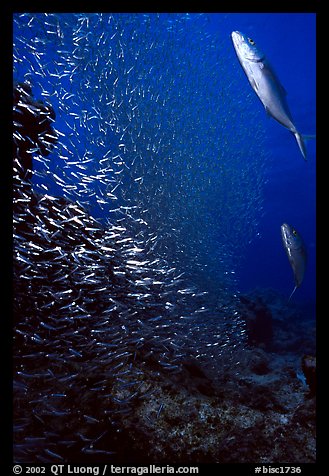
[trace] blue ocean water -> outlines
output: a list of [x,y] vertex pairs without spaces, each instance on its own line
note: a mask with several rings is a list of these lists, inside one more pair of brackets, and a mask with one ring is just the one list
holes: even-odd
[[[292,224],[302,235],[306,244],[308,259],[304,282],[294,296],[296,302],[311,305],[314,313],[316,282],[316,157],[315,141],[311,139],[307,141],[308,162],[304,163],[293,136],[272,119],[268,118],[264,112],[262,119],[266,133],[266,146],[269,152],[269,158],[265,170],[266,182],[264,189],[264,214],[259,223],[259,239],[254,240],[246,250],[245,261],[240,270],[240,288],[246,290],[256,286],[271,287],[286,295],[292,287],[292,274],[286,257],[282,250],[281,238],[278,232],[281,223],[285,221]],[[225,29],[228,35],[230,30],[240,30],[255,40],[270,61],[286,91],[289,106],[298,128],[304,134],[314,135],[316,131],[316,14],[286,13],[245,14],[237,14],[225,15]],[[262,108],[256,94],[251,107]],[[215,29],[215,23],[222,15],[212,15]],[[238,76],[246,83],[242,69]]]
[[[315,135],[315,41],[316,19],[314,14],[160,14],[18,13],[14,15],[14,308],[15,459],[19,462],[93,461],[97,458],[118,458],[118,462],[156,460],[165,448],[155,444],[155,454],[150,447],[156,442],[171,442],[163,457],[217,461],[240,462],[282,460],[315,461],[313,392],[315,387],[306,380],[315,376],[314,341],[316,250],[315,220],[316,170],[315,139],[307,141],[308,162],[302,157],[294,137],[285,128],[267,116],[241,68],[231,41],[231,32],[238,29],[254,39],[267,56],[285,88],[292,115],[301,133]],[[280,226],[284,221],[294,226],[303,237],[308,255],[305,279],[287,303],[294,285],[293,274],[281,240]],[[311,362],[304,372],[305,353]]]
[[[52,154],[47,175],[43,173],[44,163],[36,165],[35,185],[41,191],[62,194],[79,200],[100,220],[113,223],[127,213],[148,225],[148,236],[153,236],[158,253],[189,274],[194,282],[218,297],[223,290],[236,293],[249,291],[256,287],[275,289],[288,297],[294,285],[292,271],[281,242],[280,227],[284,221],[293,225],[304,238],[308,254],[308,261],[304,281],[293,297],[296,302],[315,307],[315,140],[307,141],[308,161],[304,162],[293,136],[266,114],[259,100],[252,90],[236,57],[230,37],[232,30],[240,30],[253,38],[267,55],[287,92],[289,105],[298,128],[304,134],[315,134],[315,13],[218,14],[156,14],[74,15],[69,14],[43,15],[16,14],[14,23],[15,79],[30,81],[36,97],[52,104],[56,113],[56,127],[61,137]],[[112,176],[99,165],[112,159]],[[114,195],[116,202],[106,201],[107,193]],[[72,183],[69,189],[61,185],[66,181]],[[84,165],[77,165],[77,157]]]

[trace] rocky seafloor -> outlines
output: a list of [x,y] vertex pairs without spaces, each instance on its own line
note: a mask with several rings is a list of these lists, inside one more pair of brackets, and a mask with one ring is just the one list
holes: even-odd
[[[159,371],[157,362],[146,359],[143,365],[145,391],[152,387],[152,393],[148,397],[134,400],[129,410],[118,418],[116,429],[109,431],[100,446],[106,449],[110,443],[112,454],[110,460],[117,463],[133,464],[160,463],[166,464],[185,463],[287,463],[291,464],[316,462],[315,391],[315,324],[313,320],[301,320],[300,312],[282,296],[271,290],[257,290],[241,297],[242,304],[252,342],[245,349],[239,350],[239,363],[233,366],[226,366],[224,371],[216,371],[212,365],[190,358],[184,361],[181,372],[169,375]],[[261,326],[265,321],[270,328]],[[255,323],[261,331],[257,333]]]
[[[316,457],[315,400],[315,359],[314,355],[315,335],[315,324],[313,320],[301,320],[300,313],[281,296],[270,290],[257,290],[242,298],[246,318],[249,322],[249,333],[254,341],[240,353],[240,360],[238,365],[225,371],[217,379],[206,370],[207,365],[201,365],[193,360],[185,361],[183,373],[164,378],[151,369],[147,372],[155,392],[147,399],[136,402],[132,414],[126,416],[121,429],[120,448],[114,459],[139,463],[145,462],[182,463],[192,462],[199,463],[313,463]],[[310,355],[307,370],[303,363],[306,354]],[[259,334],[253,327],[255,323],[262,329]],[[266,321],[268,327],[261,326]]]

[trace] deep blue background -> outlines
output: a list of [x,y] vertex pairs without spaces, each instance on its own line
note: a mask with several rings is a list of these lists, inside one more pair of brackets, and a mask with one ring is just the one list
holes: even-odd
[[[293,297],[296,302],[315,304],[315,268],[316,238],[315,234],[316,206],[316,163],[315,140],[307,140],[308,161],[304,162],[294,137],[273,119],[267,117],[264,110],[264,123],[267,139],[267,145],[270,155],[266,172],[267,181],[265,189],[264,215],[260,222],[260,237],[249,245],[240,274],[240,291],[247,291],[255,287],[271,287],[289,295],[293,287],[293,277],[288,260],[282,247],[280,232],[280,225],[284,222],[291,224],[300,232],[304,239],[308,254],[308,263],[304,281]],[[289,14],[269,13],[264,14],[240,13],[238,14],[210,14],[210,28],[215,29],[220,28],[223,33],[229,36],[232,30],[239,30],[253,38],[268,58],[287,92],[287,99],[297,128],[304,134],[316,134],[316,15],[293,13]],[[255,94],[254,103],[255,108],[264,108]],[[244,83],[248,81],[241,67],[238,73]]]
[[[241,98],[241,89],[251,98],[250,128],[253,129],[254,111],[258,111],[266,137],[266,147],[268,154],[266,161],[264,194],[263,215],[257,217],[259,234],[243,249],[244,258],[236,272],[238,291],[247,292],[256,287],[270,287],[282,293],[288,297],[294,287],[293,274],[281,242],[280,227],[283,221],[293,225],[303,237],[308,253],[308,262],[304,281],[293,297],[293,301],[314,306],[315,300],[315,256],[316,248],[315,221],[316,167],[315,140],[307,141],[308,159],[306,163],[302,157],[295,139],[292,134],[274,120],[267,116],[261,103],[252,90],[236,56],[230,36],[233,30],[240,30],[254,39],[271,63],[287,92],[287,99],[297,127],[302,134],[315,134],[316,73],[316,15],[301,13],[249,13],[215,14],[206,14],[206,18],[204,35],[221,37],[223,44],[218,46],[226,59],[227,66],[236,77],[237,96]],[[25,35],[34,35],[34,31],[28,28],[24,31]],[[216,248],[216,242],[208,244],[210,250]],[[65,132],[65,124],[59,124],[59,129]],[[173,14],[163,14],[163,19],[167,19]],[[234,140],[230,148],[234,153]],[[200,75],[207,73],[201,70]],[[20,67],[24,70],[24,62]],[[163,64],[158,64],[160,70]]]

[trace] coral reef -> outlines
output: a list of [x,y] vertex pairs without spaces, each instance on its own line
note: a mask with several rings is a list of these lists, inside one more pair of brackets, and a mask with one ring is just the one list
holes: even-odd
[[[121,461],[127,460],[136,463],[149,462],[202,463],[244,463],[248,462],[273,463],[315,463],[316,445],[315,422],[315,395],[300,377],[301,367],[301,350],[292,351],[289,339],[300,316],[297,308],[287,304],[283,297],[270,290],[257,289],[242,299],[249,304],[248,311],[253,315],[256,309],[265,307],[272,316],[273,332],[272,349],[265,349],[258,342],[238,352],[239,364],[224,371],[217,369],[217,374],[208,370],[210,366],[192,359],[186,360],[180,373],[164,379],[150,371],[146,380],[152,380],[155,392],[148,399],[135,402],[134,413],[123,421],[123,433],[129,438],[114,457]],[[301,334],[301,339],[311,348],[314,344],[312,333]],[[282,321],[284,313],[290,317],[290,324]],[[275,348],[277,338],[283,339],[286,347],[282,343]],[[309,328],[315,323],[311,321],[302,325]],[[314,368],[309,358],[310,368]],[[307,359],[303,358],[304,368]]]
[[[298,379],[295,372],[296,359],[292,356],[280,359],[261,350],[243,350],[238,371],[229,371],[223,374],[220,379],[214,380],[199,363],[189,359],[178,374],[167,376],[146,364],[144,368],[144,386],[153,390],[147,398],[135,399],[130,409],[122,408],[123,416],[116,415],[116,427],[104,426],[95,439],[99,453],[88,455],[75,453],[72,446],[69,452],[71,460],[89,461],[102,459],[102,454],[111,447],[110,461],[124,464],[169,463],[244,463],[249,462],[294,464],[315,462],[315,398],[309,398],[308,391]],[[255,362],[265,362],[261,375]],[[83,425],[80,420],[80,431],[83,435]],[[94,444],[93,440],[88,442],[88,448]]]

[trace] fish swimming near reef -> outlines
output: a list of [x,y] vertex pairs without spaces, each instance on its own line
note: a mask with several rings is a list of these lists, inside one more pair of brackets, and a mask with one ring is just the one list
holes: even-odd
[[286,98],[286,92],[266,57],[253,40],[242,33],[238,31],[232,31],[231,36],[235,50],[241,65],[251,85],[265,108],[266,112],[291,132],[295,137],[304,159],[306,160],[306,149],[303,136],[298,131],[293,121]]
[[292,296],[296,290],[302,283],[305,271],[306,263],[306,249],[303,241],[299,233],[291,226],[285,223],[281,225],[281,234],[283,242],[283,245],[287,253],[289,261],[293,270],[295,283],[295,286],[288,300],[290,300]]

